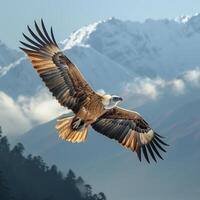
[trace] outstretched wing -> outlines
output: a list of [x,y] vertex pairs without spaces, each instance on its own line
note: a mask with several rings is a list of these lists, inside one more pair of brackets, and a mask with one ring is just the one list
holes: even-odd
[[159,149],[162,151],[166,152],[162,145],[169,146],[161,140],[164,138],[153,131],[148,124],[137,112],[130,111],[117,107],[109,110],[99,118],[98,118],[96,122],[92,124],[92,127],[98,132],[112,139],[116,140],[124,146],[136,152],[140,161],[141,161],[141,151],[143,152],[144,156],[148,162],[150,162],[149,157],[149,153],[156,163],[157,161],[155,154],[160,158],[163,159],[161,155],[158,150]]
[[79,109],[82,104],[89,98],[90,94],[94,94],[94,92],[83,77],[75,65],[62,53],[57,44],[55,40],[52,28],[51,29],[51,37],[47,32],[42,19],[41,19],[41,29],[35,21],[35,24],[36,33],[35,34],[28,25],[28,30],[32,37],[32,39],[27,36],[23,33],[23,35],[28,42],[28,43],[20,41],[25,47],[20,47],[28,56],[32,62],[33,66],[36,70],[46,85],[62,106],[65,106],[72,110],[76,113]]

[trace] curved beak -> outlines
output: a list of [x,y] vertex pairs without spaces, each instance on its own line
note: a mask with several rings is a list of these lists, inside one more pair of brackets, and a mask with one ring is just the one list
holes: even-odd
[[123,98],[122,97],[118,97],[120,98],[117,100],[122,101],[123,101]]
[[114,100],[112,101],[118,102],[119,101],[123,101],[123,98],[118,96],[114,96],[112,99]]

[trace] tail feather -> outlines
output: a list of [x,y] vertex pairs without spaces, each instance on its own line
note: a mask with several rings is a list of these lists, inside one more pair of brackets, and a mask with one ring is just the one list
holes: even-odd
[[77,143],[82,142],[86,140],[88,131],[88,127],[85,127],[80,130],[74,130],[71,128],[71,124],[73,120],[73,117],[64,117],[57,120],[57,123],[55,127],[57,129],[59,137],[60,138],[64,140],[69,141],[73,143]]

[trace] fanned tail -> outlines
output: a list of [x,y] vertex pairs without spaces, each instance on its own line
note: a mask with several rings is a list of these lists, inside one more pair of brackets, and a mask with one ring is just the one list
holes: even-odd
[[57,120],[57,123],[55,127],[57,130],[59,137],[60,138],[64,140],[69,141],[73,143],[78,143],[82,142],[86,140],[88,131],[88,127],[84,127],[80,130],[74,130],[71,128],[71,124],[73,120],[74,117],[73,116],[71,117],[64,117]]

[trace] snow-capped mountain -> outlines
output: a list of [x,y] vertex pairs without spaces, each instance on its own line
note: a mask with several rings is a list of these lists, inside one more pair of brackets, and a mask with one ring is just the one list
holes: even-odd
[[19,62],[13,64],[13,65],[14,66],[7,71],[5,75],[4,73],[0,79],[0,90],[4,92],[15,99],[20,95],[25,95],[30,96],[34,95],[38,88],[42,86],[42,83],[39,77],[36,73],[28,60],[24,58],[24,56],[22,53],[23,57],[17,61]]
[[[123,21],[113,18],[91,24],[82,28],[71,34],[69,38],[63,41],[61,45],[64,51],[79,68],[84,75],[95,89],[104,89],[109,92],[113,92],[121,87],[123,83],[128,82],[137,76],[143,76],[154,77],[159,76],[167,79],[179,76],[183,71],[200,65],[200,30],[199,25],[200,15],[197,14],[192,17],[183,17],[178,20],[153,20],[149,19],[142,23],[127,21]],[[9,50],[6,46],[1,43],[0,47],[1,57],[8,66],[6,70],[2,74],[8,73],[0,81],[0,90],[6,91],[10,94],[15,93],[13,96],[19,95],[20,91],[16,91],[16,82],[20,85],[21,94],[27,95],[34,94],[41,85],[41,81],[36,77],[33,69],[31,69],[30,62],[23,59],[24,55],[14,50]],[[8,55],[12,55],[8,60]],[[31,89],[28,93],[29,85]],[[4,56],[7,51],[11,53],[6,53],[6,57]],[[19,56],[16,60],[16,55]],[[34,75],[31,78],[30,74]]]
[[8,48],[0,39],[0,77],[13,66],[12,64],[16,62],[21,58],[23,54],[21,52]]
[[75,32],[66,40],[62,42],[65,49],[72,48],[75,46],[85,46],[93,48],[97,51],[114,61],[122,65],[126,69],[139,75],[153,76],[157,75],[167,77],[172,77],[179,74],[180,71],[199,65],[200,61],[199,53],[200,51],[200,38],[199,25],[200,15],[196,15],[192,17],[188,17],[178,21],[176,20],[153,20],[149,19],[142,23],[127,21],[123,21],[113,18],[86,26]]

